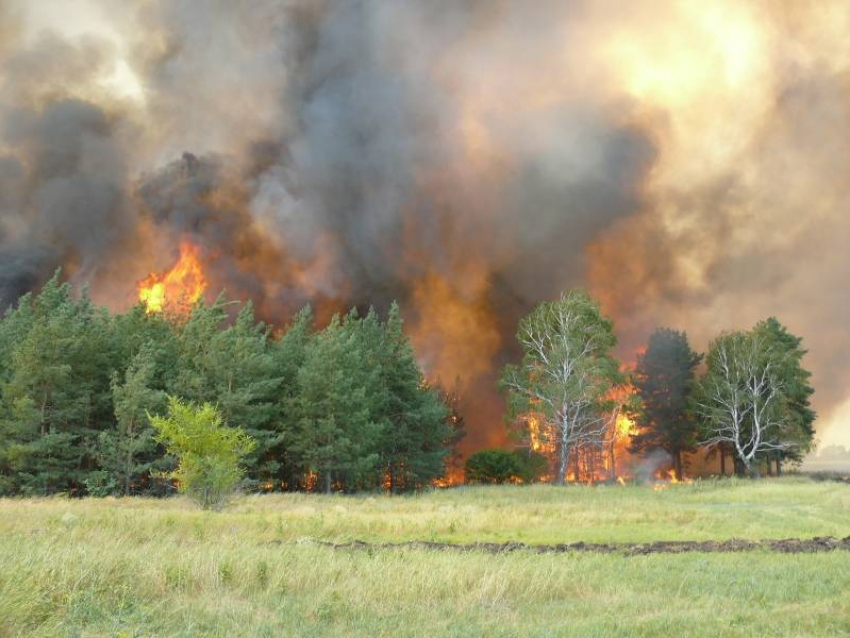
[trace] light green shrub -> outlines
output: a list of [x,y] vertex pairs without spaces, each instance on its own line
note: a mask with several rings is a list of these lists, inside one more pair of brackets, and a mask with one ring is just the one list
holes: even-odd
[[254,448],[254,441],[240,429],[225,425],[216,407],[208,403],[198,406],[175,397],[168,397],[169,413],[167,417],[149,416],[151,423],[157,432],[157,440],[164,444],[169,452],[179,459],[178,468],[169,475],[178,482],[178,489],[206,509],[220,510],[234,493],[242,478],[241,460]]

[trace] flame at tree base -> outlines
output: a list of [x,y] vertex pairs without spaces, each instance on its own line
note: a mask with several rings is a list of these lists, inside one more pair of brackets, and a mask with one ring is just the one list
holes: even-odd
[[168,310],[180,312],[185,311],[199,300],[205,291],[207,284],[198,254],[198,247],[185,240],[180,246],[180,257],[174,266],[168,271],[162,274],[152,273],[137,284],[138,298],[149,314],[158,313]]

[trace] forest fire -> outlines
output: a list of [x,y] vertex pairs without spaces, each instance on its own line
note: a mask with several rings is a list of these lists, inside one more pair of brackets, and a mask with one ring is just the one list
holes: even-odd
[[[257,316],[278,338],[302,306],[312,306],[317,329],[336,312],[373,307],[382,315],[398,301],[418,361],[429,379],[458,386],[465,436],[456,442],[458,464],[478,450],[511,446],[502,421],[506,398],[497,390],[503,367],[520,361],[515,329],[538,304],[581,289],[597,302],[618,338],[603,355],[629,360],[654,326],[687,327],[695,349],[704,350],[718,330],[733,330],[775,312],[807,338],[815,377],[825,381],[817,408],[824,415],[847,399],[849,334],[823,319],[846,316],[845,297],[811,289],[841,290],[848,180],[823,180],[824,167],[843,166],[847,150],[833,133],[850,119],[842,4],[774,9],[767,3],[630,3],[628,20],[612,19],[603,7],[543,1],[515,11],[506,3],[457,3],[445,11],[423,11],[416,2],[319,3],[297,0],[291,3],[259,2],[242,11],[225,2],[199,19],[188,5],[152,2],[142,29],[111,11],[102,18],[115,42],[94,47],[76,19],[54,21],[76,27],[42,40],[33,25],[0,13],[19,38],[0,37],[0,122],[0,203],[0,311],[40,288],[60,266],[75,284],[89,285],[93,300],[119,312],[133,297],[150,314],[185,315],[192,303],[222,291],[252,303]],[[576,432],[559,433],[541,405],[523,405],[522,444],[562,468],[550,475],[582,482],[656,481],[655,471],[675,463],[682,481],[682,450],[665,451],[645,414],[634,424],[623,370],[599,392],[615,387],[623,396],[593,396]],[[718,452],[724,474],[728,449],[722,445],[689,462],[689,475],[697,477]],[[123,97],[110,74],[120,67],[135,89]],[[770,210],[784,232],[766,235],[761,210]],[[350,28],[362,24],[394,25],[392,30]],[[563,439],[570,458],[556,459]],[[806,259],[809,249],[831,259]],[[408,56],[411,41],[425,54]],[[167,260],[151,265],[151,252]]]
[[[633,476],[630,460],[632,456],[629,449],[631,439],[637,432],[637,426],[622,406],[618,406],[611,415],[607,434],[594,443],[584,443],[573,446],[570,453],[569,470],[566,476],[567,482],[591,483],[613,481],[622,484]],[[524,424],[527,431],[528,446],[531,450],[552,459],[557,451],[555,428],[548,424],[542,414],[532,411],[521,416],[519,421]],[[626,389],[617,398],[622,399],[630,394],[631,389]]]
[[552,454],[556,449],[551,430],[547,425],[545,419],[540,415],[534,412],[529,412],[524,418],[528,429],[529,445],[533,451],[543,454]]
[[681,484],[689,484],[693,482],[693,480],[689,478],[684,478],[680,481],[676,476],[676,470],[671,468],[669,470],[657,473],[656,476],[657,481],[653,486],[653,491],[659,492],[667,489],[670,485]]
[[200,299],[207,285],[202,266],[198,256],[198,247],[187,241],[183,241],[180,246],[180,257],[174,266],[168,271],[162,274],[152,273],[146,278],[137,284],[139,301],[143,303],[148,313],[158,313],[166,310],[177,311],[185,310]]

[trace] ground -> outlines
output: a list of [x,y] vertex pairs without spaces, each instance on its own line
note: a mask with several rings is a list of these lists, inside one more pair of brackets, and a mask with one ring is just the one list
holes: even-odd
[[[568,543],[649,543],[657,541],[850,537],[850,484],[789,479],[700,481],[656,492],[647,486],[483,487],[436,491],[408,497],[369,496],[269,495],[242,497],[223,513],[200,512],[184,499],[0,499],[0,636],[837,636],[850,635],[850,550],[786,553],[765,548],[739,552],[630,554],[593,552],[539,553],[529,548],[506,552],[385,546],[412,540],[456,544],[519,542],[535,546]],[[333,548],[352,541],[364,541],[366,546]]]

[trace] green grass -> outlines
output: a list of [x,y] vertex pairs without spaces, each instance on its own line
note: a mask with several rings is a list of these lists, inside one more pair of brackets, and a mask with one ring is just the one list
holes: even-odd
[[645,487],[514,487],[447,490],[409,497],[335,497],[288,495],[246,497],[221,514],[199,512],[183,499],[54,499],[0,500],[0,636],[56,636],[850,636],[850,552],[794,555],[766,553],[626,556],[589,554],[545,555],[521,552],[498,556],[421,550],[334,550],[311,543],[311,538],[339,542],[356,539],[380,542],[418,539],[458,542],[518,540],[533,543],[724,539],[732,537],[756,539],[850,534],[850,485],[789,480],[700,482],[656,493]]

